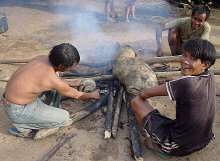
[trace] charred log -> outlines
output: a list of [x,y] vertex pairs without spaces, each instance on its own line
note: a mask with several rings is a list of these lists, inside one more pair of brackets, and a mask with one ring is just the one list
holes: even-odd
[[141,146],[140,140],[138,132],[138,124],[135,116],[134,115],[134,114],[131,108],[131,101],[133,97],[131,94],[127,93],[126,94],[126,104],[128,119],[129,123],[130,135],[132,150],[134,154],[134,158],[139,161],[142,161],[143,159],[142,151]]
[[105,95],[101,97],[101,98],[91,105],[81,110],[70,116],[71,119],[72,117],[73,122],[79,121],[80,120],[89,115],[101,107],[107,103],[108,97],[109,94],[107,92]]
[[112,122],[113,108],[113,103],[114,99],[113,92],[113,82],[109,84],[109,91],[108,102],[106,116],[105,128],[104,135],[104,139],[107,139],[111,137]]
[[122,103],[122,99],[123,91],[124,90],[123,87],[124,86],[120,86],[120,87],[117,99],[115,110],[113,122],[112,127],[112,134],[114,138],[116,138],[118,125],[119,117]]

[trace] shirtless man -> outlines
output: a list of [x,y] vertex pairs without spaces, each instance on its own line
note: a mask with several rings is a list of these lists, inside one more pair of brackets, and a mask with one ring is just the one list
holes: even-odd
[[[98,91],[96,91],[89,93],[80,92],[72,87],[77,86],[84,85],[80,80],[75,82],[67,82],[61,79],[56,73],[58,71],[64,72],[69,70],[77,65],[80,60],[79,54],[76,48],[72,44],[64,43],[53,47],[48,57],[43,55],[38,56],[29,62],[18,69],[11,77],[6,86],[6,90],[2,97],[2,101],[4,106],[4,110],[9,118],[12,122],[15,128],[11,128],[9,131],[19,136],[26,137],[33,137],[37,140],[47,136],[57,131],[61,127],[71,125],[72,122],[67,111],[60,109],[60,102],[61,94],[67,97],[69,97],[82,100],[87,99],[99,99],[100,96]],[[45,94],[45,98],[43,101],[39,98]]]
[[193,10],[191,17],[182,18],[163,24],[160,26],[156,28],[156,32],[157,50],[156,54],[158,57],[163,56],[162,46],[161,44],[162,36],[162,32],[166,30],[168,30],[168,40],[171,52],[173,56],[175,55],[179,55],[181,54],[182,46],[188,39],[198,37],[207,40],[209,40],[209,35],[211,31],[211,28],[207,21],[209,17],[210,13],[210,11],[208,7],[203,5],[196,5]]

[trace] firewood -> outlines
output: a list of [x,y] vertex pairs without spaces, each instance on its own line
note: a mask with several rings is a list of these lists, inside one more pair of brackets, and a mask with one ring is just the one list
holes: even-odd
[[[179,56],[167,56],[159,57],[155,57],[144,59],[143,60],[149,65],[157,63],[165,63],[176,62],[180,62],[181,56],[182,55],[177,55]],[[216,58],[216,59],[220,58],[220,53],[217,53]]]
[[138,124],[135,116],[131,108],[131,101],[133,97],[131,94],[127,93],[126,94],[126,104],[128,119],[129,123],[130,135],[132,150],[134,154],[133,154],[135,159],[138,161],[143,161],[143,157],[142,152],[140,140],[138,132]]
[[181,76],[181,71],[173,71],[171,72],[155,72],[155,73],[157,77],[158,78],[162,78],[160,79],[174,76]]
[[65,138],[60,142],[52,149],[40,160],[42,161],[46,161],[53,156],[56,152],[56,151],[60,149],[60,147],[61,147],[69,141],[74,137],[76,136],[76,134],[72,134],[70,135]]
[[112,120],[113,110],[113,103],[114,99],[113,94],[113,83],[112,81],[109,85],[109,91],[108,102],[106,114],[105,130],[104,133],[104,139],[107,139],[111,137]]
[[[177,55],[179,56],[167,56],[159,57],[155,57],[144,59],[143,59],[146,63],[150,65],[150,64],[159,63],[163,63],[176,62],[180,62],[180,59],[181,55]],[[10,64],[25,63],[29,62],[32,59],[10,59],[8,60],[0,60],[0,64]],[[220,58],[220,53],[218,52],[216,52],[216,59]]]
[[9,60],[0,60],[0,64],[13,64],[22,63],[26,63],[30,61],[32,59],[13,59]]
[[[91,77],[87,77],[93,79],[95,81],[104,81],[109,80],[113,80],[116,78],[114,76],[109,74],[110,75],[103,75]],[[64,77],[63,79],[71,81],[71,80],[76,79],[82,79],[85,77],[81,78],[83,77]]]
[[118,95],[116,104],[114,117],[112,127],[112,134],[114,138],[116,138],[118,125],[119,118],[121,106],[122,105],[122,101],[123,89],[124,91],[123,86],[120,86],[119,93]]
[[[179,71],[169,71],[165,72],[155,72],[156,76],[159,78],[166,78],[172,76],[180,76],[181,74],[181,72]],[[101,81],[112,80],[116,78],[112,75],[101,75],[103,76],[92,77],[88,77],[94,80],[95,81]],[[218,69],[211,69],[215,75],[220,75],[220,70]],[[72,81],[78,79],[84,79],[82,78],[78,77],[80,78],[69,78],[63,79],[67,81]],[[5,82],[6,82],[10,79],[8,78],[0,78],[0,81]]]
[[101,107],[107,103],[108,97],[109,94],[107,93],[98,100],[94,103],[87,107],[71,115],[70,117],[73,121],[74,122],[78,121],[89,115]]

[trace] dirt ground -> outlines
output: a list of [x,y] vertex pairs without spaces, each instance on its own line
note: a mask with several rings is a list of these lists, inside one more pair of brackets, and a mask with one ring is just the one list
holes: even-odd
[[[61,0],[55,4],[53,8],[48,9],[45,1],[29,0],[0,0],[0,11],[6,14],[9,28],[7,32],[0,34],[0,60],[15,59],[29,59],[38,55],[47,55],[52,46],[65,42],[71,43],[77,47],[81,55],[82,61],[88,61],[95,57],[99,61],[104,58],[108,58],[112,55],[103,54],[98,56],[93,52],[96,47],[105,44],[113,44],[117,42],[130,45],[137,52],[138,56],[143,58],[155,56],[156,47],[155,34],[155,26],[159,23],[169,21],[179,17],[190,15],[190,9],[179,9],[171,6],[165,2],[160,0],[143,0],[138,3],[136,7],[136,15],[141,19],[138,21],[131,21],[129,25],[125,23],[124,16],[125,0],[115,1],[115,8],[119,15],[118,21],[113,23],[106,23],[104,13],[104,0]],[[134,160],[131,156],[129,137],[129,127],[126,110],[123,107],[120,119],[120,127],[118,131],[116,139],[104,140],[104,132],[105,116],[103,112],[106,107],[102,107],[103,110],[99,110],[68,128],[63,128],[54,135],[38,141],[16,137],[11,135],[8,131],[12,126],[10,121],[6,116],[2,108],[0,108],[0,160],[3,161],[34,161],[39,160],[64,138],[72,133],[77,134],[69,142],[62,147],[52,156],[51,161],[69,160],[74,161],[130,161]],[[217,107],[214,125],[214,131],[216,138],[204,149],[189,156],[179,158],[175,157],[168,158],[171,161],[208,161],[219,160],[220,156],[220,89],[220,77],[216,75],[216,103]],[[212,29],[210,40],[215,46],[218,52],[220,52],[220,10],[212,9],[210,18],[208,21],[211,25]],[[163,114],[171,118],[175,118],[174,102],[171,102],[168,97],[158,97],[151,100],[152,105],[159,110]],[[87,101],[67,100],[61,104],[71,113],[73,113],[92,103],[91,99]],[[18,64],[12,64],[8,65],[0,64],[0,79],[8,79],[11,75],[20,65]],[[142,148],[144,160],[155,161],[163,160],[160,156],[148,149],[142,143]],[[166,55],[170,55],[167,43],[167,32],[163,33],[163,43]],[[0,80],[0,95],[4,92],[6,82]],[[219,68],[220,63],[218,59],[214,68]],[[141,141],[145,138],[140,135]]]

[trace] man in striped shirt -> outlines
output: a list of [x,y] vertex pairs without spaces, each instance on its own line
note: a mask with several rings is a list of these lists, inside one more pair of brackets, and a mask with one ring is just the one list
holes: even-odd
[[[140,92],[131,102],[132,108],[139,124],[143,127],[144,131],[150,136],[146,138],[145,142],[148,147],[157,151],[162,156],[168,155],[183,156],[188,155],[205,147],[213,137],[212,126],[215,113],[215,88],[214,73],[208,69],[215,63],[216,52],[215,48],[209,41],[198,38],[188,40],[184,45],[181,60],[181,72],[184,76],[180,78],[170,81],[152,88],[143,88]],[[169,96],[171,100],[176,101],[176,119],[172,120],[160,114],[159,111],[153,108],[146,99],[150,98],[156,96]]]

